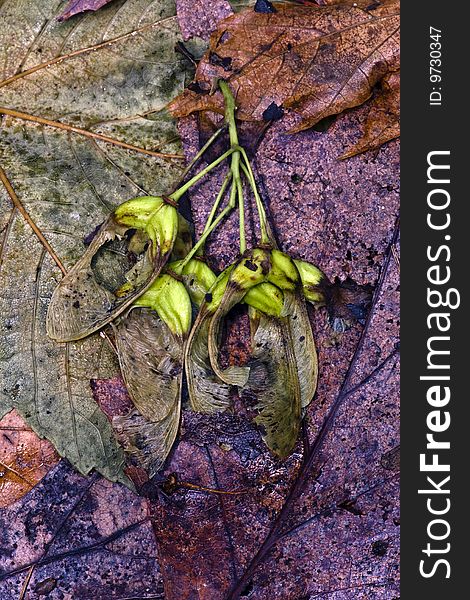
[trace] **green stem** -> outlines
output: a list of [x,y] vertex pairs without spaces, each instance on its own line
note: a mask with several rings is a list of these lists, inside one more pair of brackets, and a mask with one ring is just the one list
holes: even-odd
[[206,240],[212,232],[218,225],[231,211],[234,207],[230,204],[228,204],[223,211],[219,214],[208,228],[204,232],[200,238],[187,255],[179,265],[178,267],[178,271],[181,272],[185,265],[196,255],[199,250],[204,244]]
[[183,180],[191,170],[195,164],[196,164],[206,151],[218,137],[226,128],[226,125],[216,130],[214,133],[192,159],[184,171],[180,179]]
[[232,178],[232,171],[230,170],[227,174],[222,184],[210,213],[208,217],[204,229],[203,233],[209,228],[214,218],[219,206],[221,200],[226,190],[226,189]]
[[171,195],[168,197],[177,203],[187,190],[229,156],[235,153],[239,154],[238,150],[239,150],[238,146],[232,147],[227,151],[210,164],[203,169],[183,185],[171,194]]
[[262,201],[258,191],[252,170],[247,158],[246,153],[242,148],[241,151],[245,162],[241,164],[242,169],[245,174],[252,189],[255,199],[260,223],[261,239],[261,243],[266,244],[270,244],[270,237],[267,228],[267,220],[266,215]]
[[[231,91],[228,85],[224,80],[219,80],[219,86],[224,97],[225,105],[225,120],[228,126],[231,148],[236,148],[236,151],[233,153],[231,163],[231,170],[233,178],[233,188],[238,196],[239,214],[239,236],[240,252],[242,253],[246,250],[245,227],[243,189],[240,174],[240,150],[238,136],[235,118],[235,100]],[[233,201],[235,201],[234,193],[233,195]]]
[[243,193],[243,189],[240,177],[237,182],[237,190],[239,210],[239,243],[240,253],[243,254],[246,249],[245,226],[244,200]]
[[[203,233],[207,231],[211,225],[215,217],[216,213],[218,209],[227,187],[230,182],[232,178],[232,173],[230,169],[225,177],[209,215],[206,221]],[[198,255],[202,255],[204,250],[204,243],[198,248]]]

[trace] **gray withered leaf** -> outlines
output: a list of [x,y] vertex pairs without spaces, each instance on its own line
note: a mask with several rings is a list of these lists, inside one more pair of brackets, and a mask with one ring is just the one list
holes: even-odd
[[[191,65],[173,49],[180,36],[173,0],[113,2],[89,18],[58,22],[57,18],[64,9],[64,0],[41,2],[27,1],[0,3],[0,44],[4,57],[0,87],[0,105],[109,136],[143,149],[181,154],[181,146],[174,120],[162,109],[182,88],[191,75]],[[41,437],[45,437],[84,475],[95,469],[111,480],[128,481],[123,472],[124,458],[107,418],[93,398],[90,380],[116,377],[120,365],[104,340],[98,334],[76,342],[57,344],[45,332],[46,313],[51,295],[62,275],[55,265],[0,185],[1,276],[0,297],[0,416],[15,408]],[[1,165],[23,205],[68,271],[84,253],[83,239],[123,201],[143,193],[163,194],[174,187],[184,168],[183,161],[136,152],[68,131],[12,117],[3,117],[0,144]],[[106,246],[106,253],[116,245],[119,251],[119,239]],[[119,268],[126,269],[125,259]]]
[[123,377],[135,407],[129,414],[113,417],[113,423],[121,443],[133,462],[144,469],[152,476],[161,468],[173,445],[178,431],[181,406],[181,392],[185,338],[173,333],[153,309],[138,306],[113,324],[118,355]]
[[252,333],[252,353],[249,378],[244,390],[249,390],[257,399],[256,407],[258,414],[254,420],[260,426],[262,438],[271,451],[281,458],[287,457],[292,450],[298,437],[301,419],[301,391],[292,335],[288,317],[278,318],[266,315],[250,307],[249,314]]

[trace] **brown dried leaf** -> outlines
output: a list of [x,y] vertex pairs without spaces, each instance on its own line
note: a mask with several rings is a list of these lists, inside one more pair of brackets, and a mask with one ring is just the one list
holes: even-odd
[[218,22],[232,13],[230,5],[226,0],[193,0],[190,4],[183,0],[176,0],[177,13],[181,31],[184,41],[196,36],[207,40],[212,32],[216,29]]
[[346,152],[341,156],[342,160],[353,156],[379,147],[386,142],[399,137],[400,133],[400,71],[391,73],[380,82],[380,88],[368,104],[368,112],[364,126],[363,125],[364,132],[359,141],[355,144]]
[[6,507],[26,494],[36,485],[57,462],[59,458],[52,445],[48,441],[40,439],[24,421],[14,409],[0,420],[0,508]]
[[196,73],[197,90],[187,89],[170,104],[170,110],[179,117],[201,110],[223,111],[223,100],[220,92],[211,93],[215,79],[223,78],[229,81],[237,100],[238,110],[237,117],[243,120],[262,121],[265,110],[273,103],[289,110],[297,116],[292,132],[307,129],[326,117],[362,104],[371,96],[374,86],[390,73],[399,70],[399,6],[397,0],[386,0],[378,5],[362,2],[320,7],[276,4],[276,13],[268,14],[247,10],[225,19],[211,37],[210,48],[200,63]]
[[[54,598],[101,599],[130,597],[164,599],[154,535],[148,517],[147,502],[120,485],[114,485],[95,474],[89,477],[79,476],[66,461],[60,461],[27,496],[1,511],[0,598],[4,599],[31,598]],[[48,596],[40,595],[41,591],[50,591],[51,584],[54,589]]]

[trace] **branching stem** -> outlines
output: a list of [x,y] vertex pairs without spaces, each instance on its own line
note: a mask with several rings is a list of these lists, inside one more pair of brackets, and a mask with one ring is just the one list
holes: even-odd
[[231,148],[203,169],[169,196],[173,201],[178,202],[187,190],[189,189],[218,165],[229,156],[235,153],[239,154],[239,150],[238,146]]

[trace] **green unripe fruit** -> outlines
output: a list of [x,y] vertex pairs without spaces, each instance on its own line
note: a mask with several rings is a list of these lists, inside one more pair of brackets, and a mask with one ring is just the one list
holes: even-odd
[[310,302],[316,304],[323,303],[325,299],[324,295],[319,287],[321,282],[325,280],[325,276],[322,271],[312,264],[305,261],[295,259],[294,262],[299,272],[301,279],[305,298]]
[[280,288],[284,290],[294,290],[296,287],[299,280],[299,274],[292,258],[286,254],[278,250],[275,249],[271,251],[271,269],[268,276],[268,281]]
[[168,274],[164,274],[159,276],[147,291],[137,299],[133,306],[138,307],[148,307],[156,311],[160,317],[174,334],[182,337],[188,335],[191,327],[192,316],[191,301],[183,283]]
[[244,255],[236,264],[230,279],[231,283],[242,290],[247,290],[256,285],[264,281],[269,272],[270,265],[269,252],[263,249],[255,248],[248,253]]
[[263,282],[255,286],[248,291],[243,300],[243,302],[267,315],[278,317],[281,316],[284,304],[284,294],[279,288],[272,284],[267,282]]

